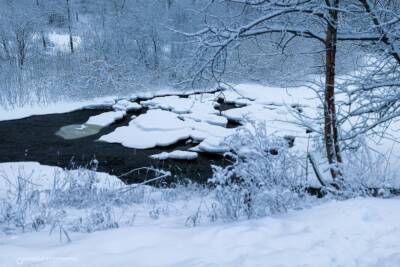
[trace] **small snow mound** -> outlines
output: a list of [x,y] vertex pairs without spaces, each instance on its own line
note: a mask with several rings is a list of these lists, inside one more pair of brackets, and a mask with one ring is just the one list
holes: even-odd
[[186,113],[190,113],[191,110],[194,104],[194,102],[190,99],[186,98],[182,98],[178,96],[167,96],[163,97],[157,97],[150,100],[144,101],[141,102],[141,104],[147,107],[154,109],[158,109],[169,110],[175,113],[180,113],[178,114]]
[[195,147],[194,147],[189,150],[196,152],[200,152],[219,153],[224,153],[229,151],[229,147],[228,146],[223,144],[224,139],[223,138],[213,137],[209,137],[205,139],[200,143],[200,144]]
[[184,122],[178,118],[177,114],[167,111],[157,109],[155,110],[150,110],[146,113],[137,117],[133,122],[140,128],[146,131],[165,131],[181,129],[187,128]]
[[126,112],[121,110],[119,111],[113,111],[102,113],[98,115],[90,117],[86,123],[88,125],[95,125],[103,127],[110,125],[116,121],[123,118],[126,114]]
[[187,151],[175,150],[176,151],[168,152],[164,152],[157,154],[151,155],[150,158],[160,160],[174,159],[185,160],[193,160],[197,158],[199,153]]
[[119,100],[114,106],[113,104],[113,109],[117,111],[121,111],[119,110],[126,111],[139,110],[143,107],[141,105],[135,102],[131,102],[131,101],[124,99],[123,100]]

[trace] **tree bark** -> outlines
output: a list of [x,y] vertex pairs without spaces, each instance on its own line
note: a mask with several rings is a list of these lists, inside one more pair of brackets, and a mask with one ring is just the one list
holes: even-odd
[[337,34],[337,26],[339,2],[341,0],[330,0],[326,2],[330,3],[329,18],[329,22],[327,26],[326,38],[325,45],[326,53],[325,76],[324,123],[325,121],[324,130],[324,135],[327,158],[330,165],[330,171],[334,181],[341,174],[337,164],[342,162],[340,150],[337,123],[336,118],[335,95],[335,72],[336,56]]
[[68,23],[69,37],[70,49],[71,53],[74,53],[74,49],[72,33],[71,26],[71,20],[70,9],[69,0],[66,0],[67,6],[67,13]]

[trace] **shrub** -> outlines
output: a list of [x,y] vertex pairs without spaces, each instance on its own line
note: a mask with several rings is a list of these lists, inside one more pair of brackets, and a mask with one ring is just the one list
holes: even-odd
[[243,128],[235,135],[226,140],[231,150],[226,156],[233,159],[233,163],[229,166],[225,167],[221,167],[213,166],[214,173],[213,178],[209,180],[212,184],[216,186],[215,195],[217,213],[224,219],[235,220],[243,216],[249,218],[254,217],[258,217],[285,211],[289,209],[298,207],[301,203],[300,199],[305,197],[303,189],[303,172],[297,156],[290,152],[286,139],[267,135],[265,124],[260,124],[248,129]]

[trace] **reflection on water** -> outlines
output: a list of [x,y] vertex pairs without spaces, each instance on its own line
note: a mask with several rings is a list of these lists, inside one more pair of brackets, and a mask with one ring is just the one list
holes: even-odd
[[85,124],[71,124],[73,125],[69,125],[61,127],[55,134],[67,140],[77,139],[85,137],[96,134],[102,129],[102,127],[97,125]]

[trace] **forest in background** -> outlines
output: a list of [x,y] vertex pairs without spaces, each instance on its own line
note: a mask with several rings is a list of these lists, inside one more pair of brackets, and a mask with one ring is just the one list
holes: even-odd
[[[22,1],[0,0],[0,79],[2,83],[0,95],[0,106],[10,109],[20,106],[71,99],[84,99],[107,95],[122,95],[162,88],[203,88],[215,86],[215,78],[206,75],[199,80],[195,77],[199,67],[198,60],[203,55],[201,40],[185,33],[194,33],[212,24],[218,26],[243,23],[260,14],[262,10],[233,1],[218,1],[211,5],[209,0],[156,0],[152,1],[140,0],[101,0],[97,1],[79,0],[58,0],[50,1],[36,0]],[[229,51],[229,60],[223,75],[224,80],[232,83],[255,82],[286,85],[323,72],[323,66],[320,62],[324,55],[321,45],[306,39],[298,39],[295,43],[287,44],[283,47],[282,39],[286,38],[280,33],[242,40],[241,45]],[[344,46],[338,48],[341,52],[339,58],[338,70],[343,73],[354,70],[360,59],[359,52]]]

